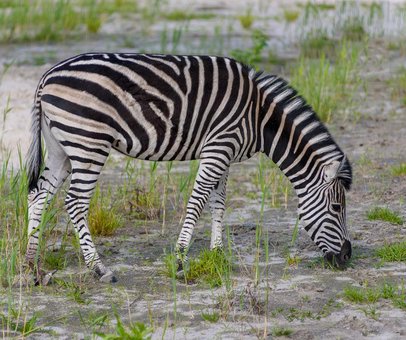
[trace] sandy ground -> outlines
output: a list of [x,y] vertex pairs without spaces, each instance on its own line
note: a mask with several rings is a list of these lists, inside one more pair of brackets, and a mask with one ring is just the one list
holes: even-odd
[[[105,261],[118,275],[119,282],[111,286],[99,283],[87,275],[85,268],[78,272],[78,261],[73,249],[68,249],[68,267],[56,275],[63,280],[71,278],[84,289],[84,304],[79,304],[70,297],[68,288],[57,285],[34,289],[21,293],[21,299],[27,304],[29,313],[40,312],[39,322],[47,332],[34,333],[30,338],[37,339],[50,338],[81,339],[90,335],[99,328],[89,321],[95,315],[109,314],[113,326],[112,306],[116,308],[124,321],[142,321],[154,327],[153,338],[201,339],[208,338],[235,339],[250,339],[271,334],[273,326],[282,326],[293,330],[291,337],[297,339],[358,339],[364,337],[375,339],[406,339],[406,311],[395,307],[386,299],[371,305],[352,304],[343,298],[343,288],[348,285],[377,287],[386,281],[397,285],[406,284],[406,263],[380,263],[374,255],[375,249],[383,244],[406,239],[406,227],[366,219],[366,212],[374,205],[389,206],[406,218],[405,200],[406,178],[390,176],[390,166],[405,162],[406,130],[406,108],[392,98],[388,82],[402,65],[406,67],[405,56],[393,51],[387,51],[381,43],[371,46],[368,60],[364,62],[362,74],[367,90],[360,90],[355,110],[361,114],[358,120],[337,121],[329,127],[336,140],[349,156],[354,168],[354,186],[348,197],[348,223],[353,240],[355,258],[351,267],[344,271],[333,271],[316,264],[319,254],[304,231],[300,230],[297,243],[292,251],[297,253],[302,260],[297,266],[286,266],[285,253],[296,219],[296,200],[292,194],[286,207],[272,208],[268,203],[265,207],[263,229],[269,233],[270,256],[267,262],[261,253],[259,285],[254,285],[254,267],[256,228],[259,212],[259,199],[249,198],[246,194],[254,188],[248,182],[257,172],[257,159],[233,166],[231,170],[226,224],[230,230],[232,249],[236,261],[231,281],[232,293],[227,293],[225,288],[210,289],[200,284],[188,285],[177,281],[175,292],[172,280],[163,274],[162,256],[174,245],[179,228],[179,221],[175,218],[169,219],[163,234],[161,221],[142,222],[141,227],[127,226],[120,230],[120,235],[110,238],[96,238],[97,246]],[[115,34],[116,26],[113,21],[103,26],[103,37],[90,41],[51,45],[20,45],[0,46],[0,63],[5,70],[7,63],[14,62],[0,78],[0,111],[9,111],[0,122],[0,161],[4,162],[9,152],[11,165],[18,167],[18,148],[24,155],[29,145],[30,110],[36,85],[43,72],[55,62],[71,55],[89,50],[129,50],[120,46],[120,40],[107,41],[108,34]],[[255,13],[270,17],[265,24],[271,38],[270,45],[289,58],[294,52],[290,46],[281,44],[280,39],[285,30],[294,36],[295,27],[284,28],[273,15],[283,11],[275,0],[261,12],[267,2],[252,2]],[[197,10],[207,9],[232,15],[240,13],[247,9],[245,1],[231,2],[206,1],[195,4]],[[209,215],[205,213],[197,228],[191,256],[209,246]],[[162,22],[151,26],[151,42],[137,44],[131,49],[156,48],[157,44],[153,34],[163,28]],[[221,318],[213,324],[202,319],[202,312],[217,312]],[[115,181],[113,176],[117,165],[116,161],[113,167],[106,167],[105,181]],[[234,48],[239,47],[238,42],[244,35],[242,28],[235,28]],[[34,58],[45,55],[46,64],[35,66]],[[191,29],[191,36],[205,24],[198,20],[195,27]],[[182,8],[186,0],[170,6]],[[371,309],[376,309],[376,317],[371,317]],[[283,6],[295,6],[290,2]],[[15,298],[20,295],[16,289]]]

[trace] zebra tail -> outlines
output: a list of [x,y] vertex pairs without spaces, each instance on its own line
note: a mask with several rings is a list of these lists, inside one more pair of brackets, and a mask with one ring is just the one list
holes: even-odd
[[27,156],[26,169],[27,171],[29,192],[37,188],[37,184],[41,169],[42,161],[41,133],[41,120],[42,116],[41,99],[40,90],[37,90],[35,103],[32,109],[31,137],[31,141]]

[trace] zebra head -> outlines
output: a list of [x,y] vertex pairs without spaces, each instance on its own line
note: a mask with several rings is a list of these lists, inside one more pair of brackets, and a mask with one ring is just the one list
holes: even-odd
[[351,256],[351,244],[346,224],[346,210],[345,191],[350,189],[352,177],[351,167],[346,157],[344,157],[341,162],[336,160],[331,161],[321,166],[319,173],[319,180],[307,190],[305,194],[299,196],[299,217],[304,225],[305,229],[309,234],[311,238],[322,251],[327,261],[340,268],[344,266]]

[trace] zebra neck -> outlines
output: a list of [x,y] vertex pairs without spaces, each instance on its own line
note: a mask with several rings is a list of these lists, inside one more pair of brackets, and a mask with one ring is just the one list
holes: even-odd
[[[283,80],[278,78],[270,84],[274,88],[264,90],[264,95],[262,107],[259,140],[260,145],[258,149],[266,154],[282,171],[289,179],[295,188],[298,194],[303,191],[319,184],[321,176],[321,170],[324,165],[333,160],[342,160],[344,155],[332,138],[326,127],[320,121],[309,105]],[[278,85],[277,91],[274,89]]]

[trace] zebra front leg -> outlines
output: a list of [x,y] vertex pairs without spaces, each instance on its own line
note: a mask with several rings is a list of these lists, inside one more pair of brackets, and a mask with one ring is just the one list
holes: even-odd
[[216,159],[205,158],[200,161],[200,163],[197,176],[195,181],[193,190],[188,202],[185,220],[176,245],[176,251],[178,262],[178,273],[183,271],[183,264],[187,259],[187,254],[194,228],[197,221],[213,189],[228,169],[228,164],[223,163]]
[[90,233],[87,220],[90,201],[95,188],[96,184],[101,168],[101,166],[96,169],[92,166],[92,170],[88,169],[79,169],[75,166],[73,167],[71,184],[65,200],[65,205],[78,237],[81,250],[86,264],[88,268],[96,273],[102,282],[115,282],[117,281],[112,271],[105,267],[100,258],[97,252]]
[[223,249],[223,242],[222,238],[223,228],[222,222],[225,209],[226,189],[227,180],[229,171],[227,169],[211,193],[209,200],[209,204],[211,212],[212,218],[212,228],[210,248],[213,249]]

